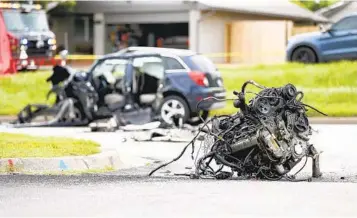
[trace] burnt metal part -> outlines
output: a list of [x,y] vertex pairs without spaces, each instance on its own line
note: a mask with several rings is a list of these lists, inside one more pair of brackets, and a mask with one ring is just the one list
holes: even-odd
[[[52,107],[45,105],[31,104],[26,106],[23,110],[19,112],[18,116],[18,120],[12,123],[12,126],[16,128],[37,127],[49,127],[55,125],[59,127],[70,126],[81,126],[86,125],[88,121],[85,119],[81,119],[80,113],[76,110],[75,105],[76,99],[68,98],[62,101],[61,101]],[[40,120],[36,121],[39,117]],[[48,120],[48,117],[52,118]]]
[[[191,142],[187,145],[182,153],[170,163],[180,158],[189,145],[193,147],[198,135],[203,132],[207,138],[212,138],[212,140],[205,140],[204,151],[195,163],[196,168],[191,178],[197,178],[210,177],[218,179],[226,179],[231,178],[235,175],[241,178],[250,178],[270,180],[279,180],[284,178],[290,181],[305,167],[308,158],[313,158],[313,177],[321,177],[321,173],[319,163],[319,154],[315,147],[309,142],[312,134],[311,128],[306,113],[309,108],[319,111],[312,107],[301,102],[304,95],[293,84],[289,84],[279,87],[267,88],[253,81],[246,81],[242,87],[241,92],[233,92],[238,97],[234,101],[233,105],[239,109],[237,113],[230,116],[216,116],[206,122]],[[248,85],[253,85],[261,89],[247,104],[246,102],[246,89]],[[305,165],[293,175],[289,175],[293,168],[305,159]],[[222,172],[223,167],[229,167],[232,172]],[[167,164],[165,164],[150,172],[150,175]],[[211,127],[208,127],[208,123],[212,123]]]

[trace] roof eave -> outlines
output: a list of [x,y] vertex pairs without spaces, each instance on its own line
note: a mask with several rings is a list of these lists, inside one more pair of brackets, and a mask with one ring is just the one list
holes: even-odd
[[232,12],[241,13],[258,15],[271,17],[274,18],[287,18],[288,20],[297,21],[308,21],[322,23],[327,23],[331,22],[326,18],[321,16],[315,15],[319,17],[315,18],[313,18],[298,16],[281,15],[277,14],[267,13],[261,12],[257,12],[246,10],[236,10],[221,8],[215,7],[215,8],[204,5],[204,6],[199,8],[202,10],[214,10],[221,11]]
[[334,4],[327,7],[322,8],[316,11],[315,10],[315,14],[321,15],[324,16],[324,14],[329,13],[331,11],[336,10],[340,10],[344,8],[351,3],[353,2],[351,1],[346,1],[342,0],[338,2],[337,2]]

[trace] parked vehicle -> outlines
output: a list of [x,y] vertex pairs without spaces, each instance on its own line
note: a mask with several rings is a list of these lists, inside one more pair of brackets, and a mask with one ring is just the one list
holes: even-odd
[[139,51],[152,52],[160,54],[162,57],[165,69],[165,79],[163,91],[164,99],[160,108],[162,118],[167,122],[169,122],[171,114],[175,111],[180,110],[184,117],[184,122],[195,125],[199,124],[201,121],[198,116],[200,115],[204,121],[209,117],[209,111],[217,109],[224,108],[226,104],[224,101],[215,101],[213,100],[202,103],[199,109],[197,109],[197,104],[204,98],[212,96],[221,99],[226,99],[226,91],[223,85],[223,80],[219,71],[213,62],[209,58],[186,49],[161,48],[153,47],[130,47],[121,50],[116,54],[124,54]]
[[54,33],[49,28],[47,17],[45,11],[41,9],[41,5],[33,4],[4,3],[0,2],[0,14],[2,15],[6,28],[6,32],[9,39],[11,51],[11,66],[10,71],[14,72],[18,70],[35,70],[42,65],[49,65],[53,66],[55,62],[54,58],[56,50],[56,39]]
[[289,40],[286,53],[288,61],[297,62],[310,63],[325,62],[343,60],[357,60],[357,14],[353,14],[343,18],[334,24],[329,28],[326,29],[321,26],[321,31],[317,32],[300,34],[293,37]]

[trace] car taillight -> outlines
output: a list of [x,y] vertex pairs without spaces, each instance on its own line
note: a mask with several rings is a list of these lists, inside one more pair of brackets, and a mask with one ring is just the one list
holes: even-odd
[[190,77],[197,85],[202,86],[208,86],[209,84],[208,85],[208,80],[205,74],[205,73],[197,71],[188,72]]

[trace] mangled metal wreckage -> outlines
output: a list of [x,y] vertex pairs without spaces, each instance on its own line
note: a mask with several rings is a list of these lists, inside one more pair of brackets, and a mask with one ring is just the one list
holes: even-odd
[[[203,145],[202,152],[197,154],[194,164],[194,169],[191,173],[185,174],[193,178],[203,178],[212,177],[217,179],[240,178],[246,179],[251,178],[269,180],[279,180],[284,178],[289,180],[293,180],[297,174],[304,168],[309,157],[313,160],[312,173],[312,177],[316,178],[321,176],[319,164],[319,153],[315,147],[310,143],[310,138],[312,131],[306,113],[308,108],[315,110],[327,116],[327,115],[308,105],[302,103],[303,92],[297,90],[295,86],[290,84],[277,88],[267,88],[253,81],[248,81],[243,84],[240,92],[233,92],[237,96],[233,104],[235,108],[240,109],[236,114],[229,116],[217,116],[204,123],[200,129],[200,131],[184,149],[180,155],[173,160],[158,167],[150,172],[149,176],[153,175],[156,171],[176,161],[184,154],[186,149],[191,145],[194,150],[195,142],[200,140]],[[250,84],[262,89],[259,93],[252,93],[256,95],[246,104],[246,87]],[[304,165],[294,174],[289,175],[293,168],[300,163]]]

